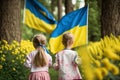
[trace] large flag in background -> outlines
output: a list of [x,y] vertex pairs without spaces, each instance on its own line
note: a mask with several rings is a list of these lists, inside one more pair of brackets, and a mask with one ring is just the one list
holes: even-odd
[[56,23],[57,23],[53,16],[49,13],[47,9],[37,0],[26,0],[25,4],[24,15],[24,22],[23,20],[24,24],[25,24],[32,28],[33,28],[42,32],[49,33],[51,33],[56,27]]
[[87,25],[88,21],[88,6],[86,6],[84,7],[69,13],[62,18],[58,23],[56,29],[52,32],[51,37],[49,41],[49,45],[50,45],[49,47],[51,51],[51,52],[55,53],[63,49],[64,49],[62,42],[62,37],[63,33],[67,32],[71,32],[74,36],[74,43],[72,47],[74,47],[72,48],[87,44],[87,41],[88,37],[87,39],[88,33],[88,26],[87,28],[88,24]]

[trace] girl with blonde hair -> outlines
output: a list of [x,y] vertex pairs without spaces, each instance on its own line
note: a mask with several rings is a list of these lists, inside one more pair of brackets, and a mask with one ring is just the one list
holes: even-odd
[[70,33],[68,32],[63,34],[62,42],[65,48],[66,49],[62,50],[56,54],[56,59],[54,64],[53,65],[54,69],[59,71],[59,76],[58,80],[82,80],[82,78],[78,68],[78,64],[80,64],[80,61],[77,60],[80,60],[77,54],[77,52],[71,49],[72,47],[72,45],[74,41],[74,36]]
[[49,67],[52,66],[52,58],[47,52],[46,47],[45,49],[46,41],[46,37],[42,34],[38,34],[34,36],[33,39],[33,45],[35,48],[35,50],[31,52],[31,53],[27,55],[26,60],[24,65],[29,68],[30,68],[31,74],[30,72],[29,79],[30,80],[50,80],[49,71]]

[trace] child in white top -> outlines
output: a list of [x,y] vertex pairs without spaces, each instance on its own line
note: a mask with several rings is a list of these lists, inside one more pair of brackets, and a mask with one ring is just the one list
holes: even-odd
[[77,63],[78,62],[77,59],[78,61],[78,56],[76,51],[71,50],[71,47],[73,43],[73,35],[72,34],[68,32],[69,33],[65,33],[63,36],[62,42],[65,47],[65,49],[61,51],[56,54],[56,59],[54,64],[53,65],[54,69],[59,70],[59,76],[58,80],[82,80],[81,74],[80,74]]
[[49,67],[50,66],[52,66],[52,58],[47,52],[45,47],[46,41],[46,37],[42,34],[37,34],[39,35],[35,35],[33,38],[33,44],[36,49],[37,50],[32,51],[29,55],[27,55],[25,64],[24,65],[29,68],[30,68],[31,74],[30,72],[29,79],[30,80],[50,80],[49,71],[48,73]]

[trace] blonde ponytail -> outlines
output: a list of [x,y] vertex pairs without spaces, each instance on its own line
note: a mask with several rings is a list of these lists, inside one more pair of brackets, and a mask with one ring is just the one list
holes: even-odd
[[37,34],[39,35],[35,35],[33,38],[33,44],[34,46],[38,51],[33,60],[33,64],[37,67],[42,67],[48,64],[48,60],[45,52],[44,47],[46,43],[46,37],[42,34]]
[[42,48],[40,45],[37,53],[34,58],[33,62],[36,67],[42,67],[47,65],[48,63],[47,57],[45,52],[43,48]]

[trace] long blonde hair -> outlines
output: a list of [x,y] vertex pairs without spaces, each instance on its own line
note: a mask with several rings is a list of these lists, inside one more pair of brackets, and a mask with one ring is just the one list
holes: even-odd
[[45,46],[46,42],[46,37],[42,34],[37,34],[39,35],[35,35],[33,38],[33,44],[34,46],[38,51],[33,60],[33,64],[37,67],[42,67],[48,64],[48,62],[46,54],[44,49],[43,46]]

